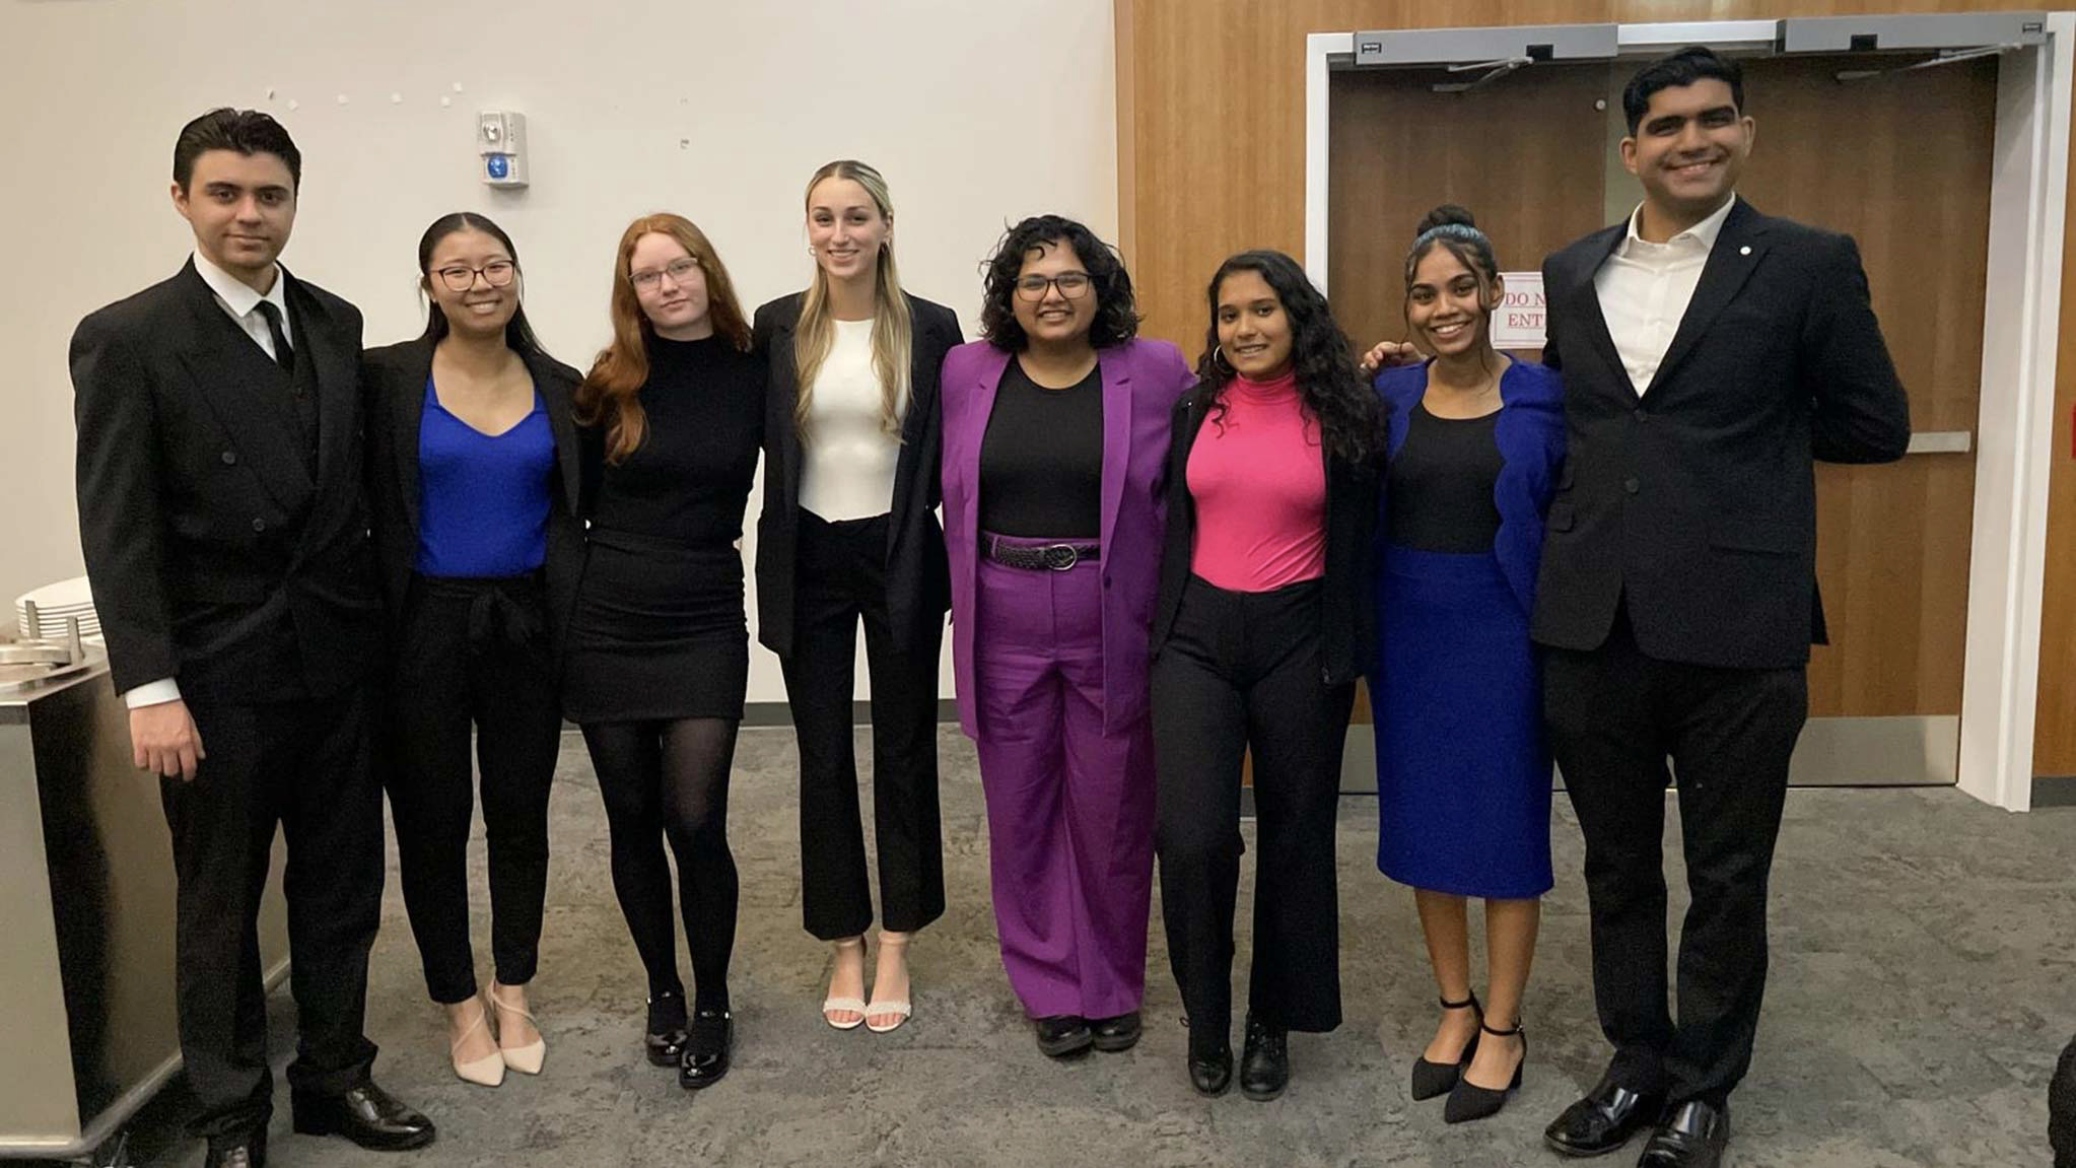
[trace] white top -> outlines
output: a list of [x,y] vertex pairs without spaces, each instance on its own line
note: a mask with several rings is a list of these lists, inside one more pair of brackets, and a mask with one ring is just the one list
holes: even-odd
[[827,522],[873,517],[890,512],[900,444],[897,436],[882,429],[882,388],[874,366],[871,340],[873,320],[835,321],[831,348],[815,379],[802,437],[803,463],[799,490],[801,507]]
[[1614,249],[1595,276],[1595,290],[1612,339],[1637,395],[1646,394],[1687,310],[1714,245],[1735,201],[1735,195],[1713,214],[1661,244],[1642,240],[1637,229],[1641,206],[1630,216],[1626,238]]
[[[215,301],[260,347],[271,359],[275,357],[272,336],[264,315],[257,310],[261,302],[273,303],[280,315],[282,332],[291,346],[295,344],[285,298],[285,280],[278,266],[269,292],[264,296],[216,265],[197,250],[192,257],[198,273],[211,290]],[[124,692],[122,696],[127,708],[136,708],[178,700],[182,697],[174,678],[165,678],[148,682]]]

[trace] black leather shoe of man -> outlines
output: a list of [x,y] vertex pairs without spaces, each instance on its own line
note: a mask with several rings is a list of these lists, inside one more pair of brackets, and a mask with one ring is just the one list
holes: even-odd
[[1690,1101],[1675,1108],[1653,1134],[1638,1162],[1638,1168],[1719,1168],[1729,1136],[1728,1112],[1701,1101]]
[[1561,1154],[1574,1157],[1590,1157],[1606,1154],[1622,1148],[1639,1132],[1655,1125],[1663,1114],[1663,1097],[1643,1095],[1621,1086],[1608,1077],[1604,1077],[1587,1095],[1571,1105],[1546,1128],[1544,1135],[1547,1146]]
[[293,1130],[299,1134],[337,1135],[370,1150],[409,1150],[432,1143],[437,1133],[429,1118],[393,1097],[371,1081],[337,1096],[320,1096],[292,1093]]
[[229,1137],[220,1137],[210,1140],[204,1162],[204,1168],[264,1168],[266,1161],[266,1132],[262,1129],[245,1135]]
[[695,1090],[711,1086],[722,1078],[729,1068],[732,1048],[732,1015],[727,1011],[699,1010],[692,1019],[680,1066],[679,1083],[684,1089]]
[[1259,1022],[1250,1015],[1246,1023],[1246,1033],[1240,1072],[1241,1090],[1246,1097],[1255,1101],[1268,1101],[1279,1097],[1286,1088],[1290,1075],[1286,1030]]
[[1115,1017],[1091,1020],[1089,1026],[1093,1035],[1094,1046],[1098,1051],[1114,1053],[1131,1049],[1139,1040],[1143,1030],[1141,1016],[1137,1010]]
[[1234,1062],[1228,1036],[1229,1022],[1217,1026],[1192,1024],[1189,1035],[1187,1065],[1192,1085],[1200,1094],[1211,1097],[1221,1096],[1229,1087],[1233,1076]]
[[1038,1047],[1043,1054],[1053,1059],[1066,1059],[1086,1052],[1094,1044],[1094,1037],[1087,1019],[1077,1015],[1055,1015],[1032,1019]]

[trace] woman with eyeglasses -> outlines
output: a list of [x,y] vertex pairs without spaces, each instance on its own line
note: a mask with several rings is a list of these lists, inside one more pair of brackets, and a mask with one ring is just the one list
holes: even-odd
[[[803,918],[808,932],[832,945],[832,973],[821,1014],[832,1028],[891,1032],[912,1014],[907,948],[913,934],[941,915],[945,905],[936,746],[939,656],[949,590],[943,536],[937,519],[939,438],[938,377],[945,353],[962,340],[952,311],[903,291],[893,255],[894,212],[885,180],[865,163],[843,159],[816,170],[805,192],[806,236],[816,267],[808,289],[761,306],[754,320],[758,351],[769,361],[764,493],[756,547],[760,640],[780,658],[799,747]],[[854,668],[861,623],[869,673],[881,929],[871,1001],[865,1001],[865,933],[874,917],[854,753]]]
[[1003,964],[1044,1054],[1056,1058],[1129,1049],[1140,1037],[1152,864],[1154,795],[1146,652],[1164,527],[1160,480],[1167,450],[1169,410],[1195,378],[1173,344],[1139,338],[1131,281],[1115,253],[1078,221],[1042,214],[1011,227],[987,264],[981,340],[952,350],[943,368],[943,498],[952,588],[953,659],[962,726],[976,744],[989,821],[993,899]]
[[[580,462],[570,403],[580,375],[545,354],[524,317],[517,253],[508,234],[484,216],[455,212],[433,222],[419,243],[420,290],[429,300],[427,327],[419,339],[366,352],[368,488],[378,562],[394,643],[388,786],[397,838],[402,890],[431,998],[447,1007],[452,1068],[464,1081],[496,1087],[508,1069],[533,1075],[542,1068],[546,1046],[530,1012],[526,989],[536,970],[547,876],[549,792],[560,744],[557,664],[584,545],[576,510]],[[476,792],[470,768],[473,731],[487,841],[494,980],[479,998],[471,941],[467,852]]]
[[1168,521],[1154,629],[1151,692],[1157,771],[1157,841],[1165,930],[1189,1025],[1188,1072],[1198,1092],[1220,1095],[1234,1077],[1230,1041],[1233,925],[1243,843],[1239,825],[1243,758],[1252,752],[1257,839],[1253,940],[1240,1084],[1257,1102],[1280,1096],[1290,1078],[1287,1031],[1331,1031],[1341,1022],[1335,846],[1336,802],[1355,679],[1369,663],[1375,628],[1370,595],[1380,421],[1379,401],[1360,375],[1325,299],[1294,260],[1278,251],[1248,251],[1225,260],[1208,287],[1209,321],[1196,386],[1176,405],[1166,484]]
[[[740,535],[762,436],[764,377],[727,271],[703,232],[679,215],[653,213],[629,224],[616,251],[610,307],[614,335],[576,392],[576,417],[583,427],[588,555],[573,617],[564,712],[582,728],[607,813],[613,886],[649,982],[645,1054],[654,1065],[678,1066],[681,1087],[705,1089],[727,1074],[732,1048],[732,1013],[727,977],[735,937],[739,884],[726,833],[729,779],[747,685],[748,641]],[[676,859],[678,895],[695,984],[689,1015],[676,957],[671,874],[664,841]]]

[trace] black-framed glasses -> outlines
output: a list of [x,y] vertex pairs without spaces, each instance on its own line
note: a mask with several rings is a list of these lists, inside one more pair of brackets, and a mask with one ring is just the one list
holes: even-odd
[[1091,278],[1087,273],[1070,271],[1050,277],[1035,275],[1019,277],[1015,286],[1018,297],[1027,302],[1041,302],[1046,296],[1049,288],[1056,288],[1063,298],[1073,300],[1085,296],[1091,287]]
[[700,270],[700,264],[693,257],[684,257],[672,262],[661,269],[644,269],[630,272],[629,280],[638,291],[648,291],[658,286],[662,277],[667,274],[675,284],[682,285],[688,281],[694,272]]
[[438,269],[436,274],[446,288],[455,292],[464,292],[473,286],[476,277],[480,275],[487,286],[497,288],[509,286],[513,281],[517,272],[516,263],[507,259],[495,259],[479,268],[461,264],[451,265]]

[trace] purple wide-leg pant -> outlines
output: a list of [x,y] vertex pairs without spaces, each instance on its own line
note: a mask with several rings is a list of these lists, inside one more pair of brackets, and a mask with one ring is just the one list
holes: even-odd
[[1074,1015],[1104,1019],[1138,1010],[1143,994],[1153,855],[1155,793],[1150,718],[1105,730],[1100,565],[1088,562],[1064,571],[1015,569],[983,559],[978,565],[974,671],[977,694],[978,761],[988,810],[993,898],[1003,961],[1012,987],[1030,1016]]

